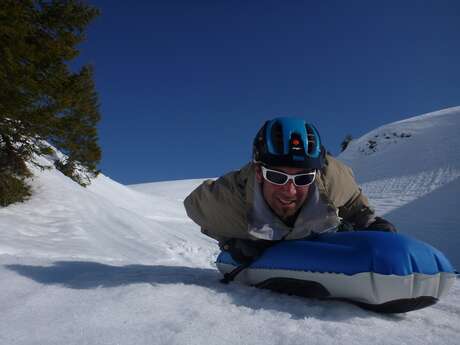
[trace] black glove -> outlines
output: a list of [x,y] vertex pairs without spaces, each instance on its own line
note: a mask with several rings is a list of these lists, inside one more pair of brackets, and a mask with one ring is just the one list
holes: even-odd
[[337,232],[345,232],[354,231],[354,227],[352,223],[342,219],[338,227],[337,228]]
[[260,256],[264,251],[267,248],[275,243],[271,241],[260,241],[237,239],[230,239],[226,241],[219,244],[220,249],[229,252],[233,259],[237,262],[241,264],[248,264]]
[[393,224],[386,220],[380,217],[376,217],[375,219],[365,230],[377,231],[392,232],[397,232],[396,228]]

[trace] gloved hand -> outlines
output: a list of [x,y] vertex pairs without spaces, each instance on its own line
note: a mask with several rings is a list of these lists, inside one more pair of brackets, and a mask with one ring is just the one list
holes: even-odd
[[271,241],[267,241],[259,240],[260,241],[238,239],[230,239],[219,244],[220,249],[229,252],[233,259],[237,262],[241,264],[247,264],[251,262],[260,256],[264,251],[267,248],[275,243]]
[[354,231],[354,227],[352,223],[342,219],[338,227],[337,228],[337,232],[345,232]]
[[393,224],[386,220],[380,217],[376,217],[374,221],[365,229],[367,230],[376,231],[393,232],[397,232],[396,228]]

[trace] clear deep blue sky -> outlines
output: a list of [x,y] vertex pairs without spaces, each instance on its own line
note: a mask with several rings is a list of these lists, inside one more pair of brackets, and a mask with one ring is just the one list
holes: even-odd
[[250,159],[252,138],[265,120],[282,115],[303,117],[318,127],[326,147],[333,153],[338,153],[340,143],[347,133],[356,138],[381,125],[416,115],[460,104],[460,1],[309,1],[279,0],[136,1],[88,0],[91,4],[101,9],[102,13],[91,25],[76,64],[91,63],[95,69],[96,87],[100,97],[102,120],[98,128],[103,157],[100,167],[104,174],[124,184],[217,176],[241,166]]

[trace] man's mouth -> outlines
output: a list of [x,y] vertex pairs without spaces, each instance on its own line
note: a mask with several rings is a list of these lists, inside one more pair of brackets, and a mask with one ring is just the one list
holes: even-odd
[[279,202],[283,205],[287,206],[295,204],[295,201],[297,200],[286,199],[278,198]]

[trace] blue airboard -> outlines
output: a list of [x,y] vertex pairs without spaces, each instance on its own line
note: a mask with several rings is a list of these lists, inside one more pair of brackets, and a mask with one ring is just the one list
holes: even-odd
[[[387,275],[405,276],[415,273],[420,273],[432,275],[442,272],[454,273],[454,269],[442,252],[423,242],[401,234],[371,231],[330,233],[319,235],[314,240],[301,240],[283,241],[266,250],[262,256],[252,264],[250,268],[269,269],[280,269],[328,273],[341,273],[349,275],[365,272],[372,272]],[[223,263],[237,265],[227,252],[222,252],[217,259],[217,263]]]

